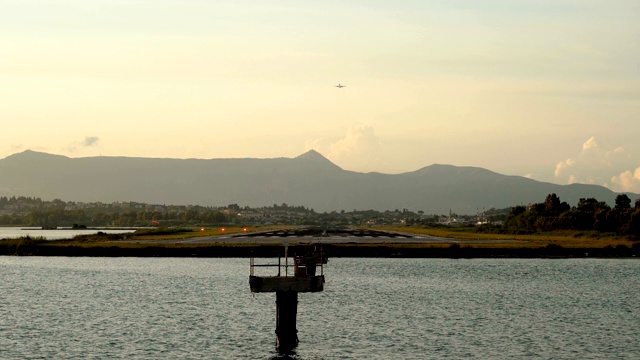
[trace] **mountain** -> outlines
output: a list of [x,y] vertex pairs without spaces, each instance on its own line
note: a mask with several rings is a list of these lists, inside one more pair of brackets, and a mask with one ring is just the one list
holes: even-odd
[[[120,157],[96,157],[72,158],[27,150],[0,160],[0,196],[34,196],[49,200],[57,198],[67,201],[140,202],[155,204],[193,204],[208,206],[223,206],[234,203],[254,207],[284,203],[308,207],[320,212],[337,210],[391,210],[400,209],[421,210],[428,214],[446,214],[450,210],[463,214],[472,214],[483,208],[503,208],[515,205],[543,202],[547,194],[554,193],[571,205],[576,205],[579,199],[592,197],[613,206],[617,194],[602,186],[577,184],[561,185],[541,182],[518,176],[506,176],[478,167],[460,167],[436,164],[411,172],[399,174],[363,173],[343,170],[314,150],[294,158],[187,159]],[[638,194],[628,194],[632,200],[638,199]]]

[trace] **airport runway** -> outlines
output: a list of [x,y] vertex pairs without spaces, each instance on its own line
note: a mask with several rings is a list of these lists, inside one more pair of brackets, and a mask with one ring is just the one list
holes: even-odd
[[346,229],[331,229],[304,228],[298,229],[254,232],[215,236],[200,237],[173,241],[177,243],[192,244],[213,244],[230,243],[253,244],[308,244],[312,243],[323,244],[355,244],[414,243],[424,244],[429,243],[496,243],[505,242],[505,240],[465,240],[407,233],[376,230]]

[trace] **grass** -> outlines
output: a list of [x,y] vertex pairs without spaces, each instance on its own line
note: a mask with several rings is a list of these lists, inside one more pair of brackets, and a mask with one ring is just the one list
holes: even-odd
[[[428,228],[419,226],[399,227],[384,226],[369,228],[374,229],[433,236],[450,239],[451,241],[432,243],[394,243],[390,242],[378,243],[377,242],[337,244],[335,246],[348,248],[353,247],[369,248],[378,247],[390,247],[400,249],[411,249],[446,248],[460,246],[469,248],[500,249],[513,249],[542,248],[552,246],[567,248],[600,248],[626,246],[630,248],[640,246],[640,241],[633,242],[624,237],[613,234],[604,234],[596,232],[564,231],[557,231],[549,233],[520,235],[504,234],[476,233],[473,228]],[[211,246],[228,248],[235,247],[275,246],[271,243],[267,244],[244,242],[220,241],[205,243],[176,243],[172,241],[200,237],[215,236],[247,232],[290,229],[296,226],[262,226],[256,227],[177,228],[165,228],[143,229],[129,234],[110,234],[100,233],[92,235],[79,235],[70,240],[49,241],[30,237],[14,239],[0,240],[0,248],[11,249],[29,249],[33,247],[59,247],[104,248],[114,247],[126,249],[158,248],[173,249],[205,248]],[[473,242],[473,240],[496,240],[489,242]]]
[[11,254],[31,254],[37,246],[47,243],[47,240],[42,237],[37,237],[23,236],[23,237],[3,239],[0,239],[0,253]]
[[410,227],[398,227],[384,226],[376,229],[448,238],[453,241],[449,244],[431,244],[436,246],[432,247],[444,247],[449,246],[459,240],[499,240],[499,242],[467,243],[464,245],[476,248],[535,248],[544,247],[550,245],[557,245],[570,248],[602,248],[606,246],[614,246],[623,245],[631,247],[634,242],[622,236],[618,236],[614,234],[604,234],[596,232],[572,231],[569,230],[538,234],[502,234],[480,233],[473,232],[470,228],[440,228]]

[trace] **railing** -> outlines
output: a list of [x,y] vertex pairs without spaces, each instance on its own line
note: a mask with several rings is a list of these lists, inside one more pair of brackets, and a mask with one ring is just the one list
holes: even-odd
[[[295,276],[298,268],[306,267],[310,263],[303,264],[299,263],[302,257],[289,256],[288,251],[288,246],[285,244],[285,251],[283,257],[279,251],[278,254],[278,263],[272,263],[256,264],[256,258],[252,256],[250,259],[250,276],[256,276],[256,268],[277,268],[277,274],[272,276],[284,277]],[[323,276],[323,263],[324,263],[322,251],[319,251],[318,258],[322,260],[312,265],[320,265],[320,275]],[[293,271],[289,270],[293,267]],[[261,274],[258,276],[265,276]],[[274,258],[268,258],[271,260]]]
[[289,276],[289,267],[293,267],[293,260],[290,266],[288,257],[285,258],[285,264],[282,263],[282,256],[278,256],[278,263],[257,264],[254,257],[251,257],[250,262],[250,275],[255,277],[255,268],[260,267],[273,267],[277,268],[277,276],[282,276],[283,271],[284,269],[284,276]]

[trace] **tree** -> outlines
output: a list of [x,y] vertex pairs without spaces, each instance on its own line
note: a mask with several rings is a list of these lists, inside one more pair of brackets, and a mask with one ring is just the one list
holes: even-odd
[[631,234],[638,235],[640,235],[640,208],[638,208],[631,214],[630,218],[628,230]]
[[523,206],[514,206],[510,211],[505,220],[505,227],[510,230],[519,232],[528,230],[527,229],[525,218],[525,214],[527,213],[527,208]]
[[631,207],[631,199],[625,194],[621,194],[617,196],[615,200],[615,209],[630,209]]
[[602,209],[598,209],[595,213],[593,217],[594,218],[593,227],[595,230],[602,231],[609,231],[613,227],[614,227],[617,222],[616,218],[612,211],[607,211]]
[[552,193],[547,196],[545,200],[545,212],[549,214],[550,215],[556,215],[559,213],[560,207],[560,200],[558,196],[554,193]]

